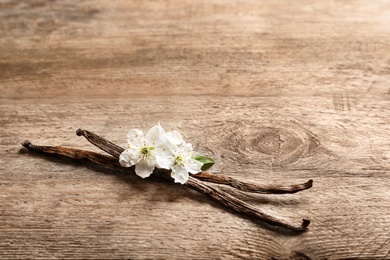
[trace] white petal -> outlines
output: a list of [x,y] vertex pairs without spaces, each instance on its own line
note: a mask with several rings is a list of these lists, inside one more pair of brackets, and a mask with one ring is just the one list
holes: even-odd
[[174,163],[174,158],[169,152],[165,150],[165,151],[161,149],[162,150],[158,152],[156,156],[156,165],[158,168],[169,169]]
[[162,127],[162,126],[158,124],[150,129],[146,134],[145,139],[148,143],[150,145],[157,145],[161,143],[163,138],[165,137],[165,131]]
[[192,157],[193,153],[192,144],[190,143],[183,142],[180,146],[181,151],[183,155],[188,157]]
[[142,130],[137,129],[133,129],[131,130],[130,130],[127,136],[127,141],[129,145],[130,143],[130,147],[138,147],[142,145],[143,145],[144,135]]
[[189,175],[187,171],[184,167],[179,165],[174,165],[176,166],[172,166],[172,168],[171,177],[174,178],[175,183],[179,183],[183,184],[186,183],[189,177]]
[[173,143],[175,145],[179,145],[184,142],[183,138],[179,131],[175,130],[172,131],[168,132],[167,133],[167,137],[171,143]]
[[203,165],[204,164],[196,160],[191,158],[187,162],[186,160],[185,166],[186,170],[192,174],[196,174],[200,172],[201,172],[201,168]]
[[155,167],[155,163],[154,160],[146,159],[142,159],[136,164],[135,169],[135,171],[137,175],[143,178],[149,177],[152,173]]
[[[166,136],[163,140],[162,138],[162,143],[165,149],[169,151],[173,154],[177,154],[181,152],[182,150],[181,146],[184,141],[181,140],[175,137],[172,137],[171,134],[173,132],[170,132],[165,135]],[[181,136],[179,132],[180,138]]]
[[139,153],[135,150],[131,148],[130,148],[128,149],[127,149],[123,152],[121,154],[119,158],[119,160],[120,164],[124,167],[130,167],[135,164],[136,164],[140,157]]

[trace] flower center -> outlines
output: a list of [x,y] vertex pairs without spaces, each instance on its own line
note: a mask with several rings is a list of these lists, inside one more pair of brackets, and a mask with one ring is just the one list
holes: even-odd
[[183,157],[181,155],[177,155],[175,158],[175,162],[174,165],[183,165]]
[[148,158],[150,158],[151,154],[151,151],[155,150],[154,149],[154,147],[152,146],[146,147],[148,146],[145,146],[140,149],[140,153],[143,159]]

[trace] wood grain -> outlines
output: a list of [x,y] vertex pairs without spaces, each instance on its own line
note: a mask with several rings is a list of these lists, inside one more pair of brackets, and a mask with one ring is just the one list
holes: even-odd
[[[0,258],[147,259],[153,258],[180,259],[390,259],[390,44],[390,5],[388,1],[317,1],[313,0],[283,1],[106,1],[41,1],[0,1]],[[89,129],[125,147],[127,130],[136,127],[146,130],[159,121],[167,128],[178,128],[199,152],[216,159],[214,172],[257,183],[299,183],[313,178],[314,188],[298,194],[272,195],[237,195],[270,214],[293,222],[308,216],[312,221],[308,231],[295,236],[270,228],[221,207],[204,196],[183,187],[152,178],[144,180],[130,174],[61,159],[34,155],[21,148],[20,143],[27,139],[42,145],[57,145],[99,151],[75,133],[78,128]]]

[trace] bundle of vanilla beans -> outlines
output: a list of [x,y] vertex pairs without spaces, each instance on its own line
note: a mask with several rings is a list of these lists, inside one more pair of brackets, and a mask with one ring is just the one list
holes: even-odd
[[[214,186],[208,183],[214,183],[222,185],[227,185],[244,192],[268,194],[279,194],[294,193],[311,188],[313,183],[312,179],[305,183],[293,185],[277,185],[263,186],[251,183],[243,182],[230,177],[225,176],[221,174],[215,174],[203,171],[203,172],[190,176],[188,180],[184,185],[192,189],[204,194],[221,203],[227,207],[245,215],[261,220],[269,224],[295,231],[304,231],[310,223],[311,220],[303,219],[301,225],[294,225],[265,213],[249,204]],[[35,145],[28,141],[23,142],[22,145],[29,150],[41,153],[58,155],[78,160],[85,160],[90,161],[98,165],[115,168],[121,167],[119,163],[119,157],[124,149],[105,139],[89,131],[80,129],[76,132],[78,136],[83,136],[91,143],[110,155],[106,155],[88,151],[57,146],[41,146]],[[155,169],[153,174],[169,181],[173,181],[168,170]]]

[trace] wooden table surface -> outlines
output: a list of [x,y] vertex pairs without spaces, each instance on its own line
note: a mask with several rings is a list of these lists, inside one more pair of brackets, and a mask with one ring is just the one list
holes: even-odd
[[[1,0],[0,9],[0,258],[151,259],[390,259],[390,2],[383,0],[334,1],[308,0],[284,1],[222,1],[218,0],[186,1],[179,0],[149,1],[102,0],[98,1],[21,1]],[[131,128],[148,129],[158,122],[168,129],[179,129],[197,151],[217,160],[212,171],[255,183],[298,183],[314,179],[313,189],[292,195],[237,195],[268,213],[296,224],[308,217],[312,222],[306,233],[293,234],[270,228],[225,208],[207,197],[178,184],[171,184],[156,178],[142,179],[132,174],[63,159],[35,154],[23,149],[20,143],[26,139],[41,145],[57,145],[99,151],[74,132],[79,128],[91,130],[124,147],[127,133]]]

